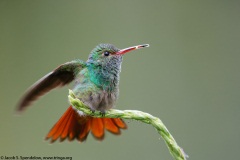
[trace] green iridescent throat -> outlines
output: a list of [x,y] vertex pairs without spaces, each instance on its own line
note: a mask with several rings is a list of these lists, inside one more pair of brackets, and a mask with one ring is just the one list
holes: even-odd
[[93,60],[93,56],[92,58],[91,56],[87,62],[87,66],[89,73],[90,80],[96,85],[102,89],[106,91],[111,92],[117,90],[119,82],[120,71],[121,71],[122,56],[118,55],[120,56],[113,55],[115,56],[104,57],[100,59],[102,60]]

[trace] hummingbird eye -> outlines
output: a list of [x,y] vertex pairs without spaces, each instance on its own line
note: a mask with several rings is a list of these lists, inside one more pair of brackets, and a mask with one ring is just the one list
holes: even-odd
[[104,55],[106,56],[109,56],[110,54],[110,52],[108,51],[104,51]]

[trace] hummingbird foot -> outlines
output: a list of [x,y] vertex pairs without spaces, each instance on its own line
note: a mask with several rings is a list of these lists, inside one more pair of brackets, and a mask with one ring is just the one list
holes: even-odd
[[101,116],[104,117],[105,117],[106,112],[104,111],[100,111]]
[[[101,116],[104,117],[105,117],[106,112],[105,111],[97,110],[99,111]],[[91,111],[93,115],[96,111],[95,109],[89,108]]]
[[95,113],[96,110],[95,109],[89,108],[93,114],[94,113]]

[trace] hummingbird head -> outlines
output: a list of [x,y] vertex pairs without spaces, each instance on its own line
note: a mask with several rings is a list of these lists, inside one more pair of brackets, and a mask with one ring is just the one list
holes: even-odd
[[145,47],[149,47],[149,45],[147,44],[139,45],[122,49],[121,50],[114,46],[115,45],[109,44],[99,44],[92,50],[89,56],[87,63],[91,64],[95,63],[93,64],[100,66],[111,65],[108,63],[120,63],[121,65],[122,59],[122,55],[123,55],[128,52]]
[[115,45],[109,44],[99,44],[92,50],[87,61],[87,65],[89,69],[91,79],[96,85],[103,86],[103,88],[107,87],[108,90],[113,88],[118,84],[119,80],[119,76],[121,69],[122,57],[125,53],[138,49],[150,46],[147,44],[139,45],[123,49],[119,49],[114,46]]
[[99,65],[103,66],[110,62],[111,61],[116,61],[118,59],[120,62],[122,58],[122,56],[120,55],[116,55],[117,52],[121,50],[117,48],[114,45],[110,44],[99,44],[92,50],[89,56],[87,63],[91,63],[90,64],[94,63],[95,65]]

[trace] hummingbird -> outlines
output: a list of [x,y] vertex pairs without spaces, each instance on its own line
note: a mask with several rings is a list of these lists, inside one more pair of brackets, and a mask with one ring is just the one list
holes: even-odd
[[[62,64],[33,84],[26,92],[18,104],[16,109],[20,112],[26,109],[31,103],[51,90],[68,84],[74,80],[73,92],[75,96],[93,111],[99,111],[104,115],[105,111],[114,108],[119,95],[119,84],[122,60],[123,59],[123,55],[131,51],[149,46],[148,44],[144,44],[126,48],[124,49],[119,49],[111,44],[99,44],[91,51],[87,61],[85,62],[78,59]],[[87,137],[90,131],[95,139],[100,140],[103,140],[105,130],[117,135],[121,133],[121,129],[126,129],[127,127],[126,123],[121,118],[96,118],[85,115],[83,112],[79,111],[70,105],[69,107],[61,117],[55,124],[46,136],[46,140],[50,139],[52,143],[58,139],[62,141],[66,139],[70,141],[76,139],[81,142],[86,140]]]

